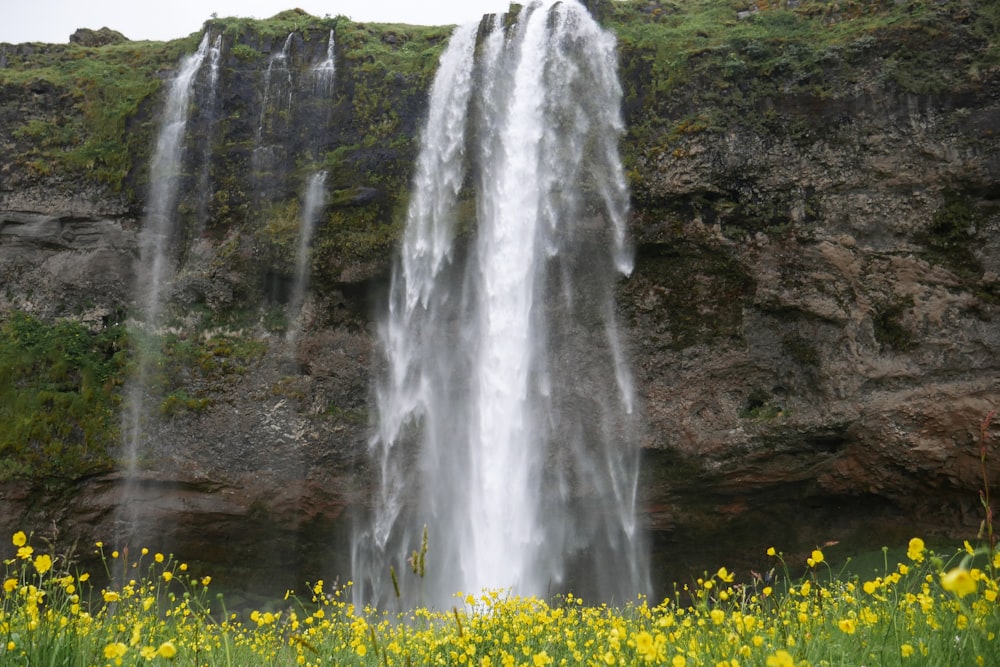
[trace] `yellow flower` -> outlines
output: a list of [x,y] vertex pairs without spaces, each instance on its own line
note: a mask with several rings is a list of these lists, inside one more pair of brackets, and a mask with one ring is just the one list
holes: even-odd
[[778,650],[775,654],[768,657],[766,661],[767,667],[794,667],[794,660],[788,652],[783,650]]
[[545,650],[544,650],[539,653],[535,654],[532,658],[532,660],[534,667],[544,667],[552,663],[553,659],[549,656]]
[[843,619],[838,621],[838,626],[841,631],[847,634],[854,634],[856,630],[856,622],[852,619]]
[[162,577],[164,581],[169,582],[173,577],[173,573],[169,571],[166,571],[162,573]]
[[913,537],[908,544],[907,557],[914,562],[921,562],[924,558],[925,543],[920,537]]
[[940,578],[942,588],[946,590],[954,593],[960,598],[977,591],[977,584],[970,574],[968,570],[958,567],[946,573],[943,573]]
[[712,621],[715,625],[720,625],[724,622],[725,618],[725,612],[719,609],[713,609],[710,613],[710,617]]
[[866,581],[863,585],[864,592],[870,595],[874,594],[878,587],[878,583],[874,581]]
[[128,648],[124,643],[119,642],[106,645],[103,650],[104,656],[109,659],[121,658],[127,653]]
[[818,564],[824,562],[824,555],[822,551],[818,549],[812,551],[811,558],[814,564]]
[[162,563],[164,560],[164,555],[161,553],[157,553],[154,555],[154,559],[156,563]]
[[144,659],[148,661],[153,660],[156,656],[157,652],[155,648],[151,646],[145,646],[140,649],[140,656]]
[[106,603],[116,602],[120,600],[120,597],[118,593],[114,591],[103,591],[103,598]]
[[648,631],[640,631],[635,638],[637,653],[647,662],[651,662],[655,660],[657,655],[657,651],[653,637]]
[[365,644],[361,643],[356,646],[355,651],[357,655],[362,657],[366,655],[367,651],[367,648]]
[[734,579],[734,574],[729,572],[725,567],[721,567],[717,573],[717,577],[723,582],[727,583],[731,583]]
[[774,547],[772,546],[767,549],[766,554],[769,556],[773,557],[777,555],[777,553]]
[[33,547],[25,545],[18,548],[17,553],[17,558],[26,560],[30,558],[34,551]]
[[975,549],[971,545],[967,539],[963,543],[964,548],[968,555],[973,556],[975,555]]
[[34,561],[34,567],[39,574],[43,574],[51,569],[52,564],[51,557],[45,553],[36,557]]
[[900,646],[901,657],[907,658],[913,655],[914,651],[913,646],[907,643],[905,643]]
[[27,541],[26,534],[22,531],[17,531],[12,537],[12,541],[13,545],[17,547],[21,547],[25,545]]
[[172,641],[168,641],[161,644],[157,650],[157,655],[166,659],[171,659],[175,657],[177,653],[176,647]]
[[202,585],[207,587],[210,583],[211,581],[211,577],[209,576],[204,576],[201,580]]
[[685,667],[686,663],[687,663],[686,658],[682,655],[675,655],[671,662],[672,667]]
[[6,593],[10,593],[16,589],[18,582],[15,578],[7,578],[3,584],[3,588]]

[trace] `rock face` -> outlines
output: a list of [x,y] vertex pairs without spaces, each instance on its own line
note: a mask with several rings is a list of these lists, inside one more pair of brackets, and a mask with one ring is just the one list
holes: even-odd
[[[713,122],[690,121],[704,112],[709,83],[694,76],[665,101],[648,95],[648,53],[622,37],[621,66],[628,97],[626,151],[634,196],[635,272],[620,285],[619,304],[647,426],[639,497],[661,584],[694,568],[757,567],[766,546],[805,551],[828,542],[875,548],[921,534],[926,538],[975,538],[981,517],[980,425],[1000,399],[1000,69],[958,64],[946,88],[911,90],[883,74],[898,45],[917,38],[921,51],[949,53],[960,37],[929,30],[918,35],[881,33],[825,71],[831,88],[812,95],[772,72],[765,93],[712,100]],[[352,33],[342,26],[344,51],[337,59],[339,91],[328,107],[303,103],[309,127],[330,123],[324,146],[332,195],[314,252],[315,281],[294,348],[268,320],[285,305],[291,273],[289,248],[302,172],[295,159],[317,150],[316,137],[301,129],[274,138],[274,179],[246,182],[262,117],[261,83],[281,40],[250,29],[226,36],[216,116],[194,119],[194,132],[210,140],[208,226],[187,240],[172,296],[178,329],[221,340],[254,339],[264,350],[237,369],[221,363],[236,353],[218,352],[198,362],[224,371],[178,369],[174,381],[195,402],[164,413],[152,431],[155,456],[140,484],[139,513],[151,528],[145,541],[208,567],[234,587],[250,578],[273,591],[350,571],[344,537],[366,494],[369,379],[379,364],[372,335],[389,270],[432,58],[415,74],[372,73],[359,45],[366,39],[393,53],[420,40],[401,31]],[[134,310],[144,153],[136,152],[123,188],[64,173],[44,174],[26,158],[25,122],[72,113],[66,92],[40,80],[24,86],[0,82],[0,125],[12,129],[0,170],[0,313],[23,311],[42,319],[75,318],[95,329],[112,326]],[[0,531],[56,526],[61,540],[111,539],[122,478],[117,470],[103,468],[61,480],[9,480],[0,487]],[[292,48],[300,71],[322,56],[327,29],[296,32]],[[727,90],[756,85],[753,55],[742,54],[745,70],[722,80]],[[1000,484],[995,426],[989,426],[986,478]],[[155,96],[131,119],[137,131],[152,136]],[[376,129],[387,125],[404,141],[380,146]],[[369,85],[385,96],[376,107],[364,107]],[[203,171],[197,162],[188,173],[193,192]]]

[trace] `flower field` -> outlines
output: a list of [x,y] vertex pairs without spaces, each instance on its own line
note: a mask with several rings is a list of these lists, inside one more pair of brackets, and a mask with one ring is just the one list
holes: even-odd
[[[11,557],[5,560],[0,605],[0,665],[372,665],[462,665],[492,667],[563,665],[667,665],[674,667],[921,665],[1000,665],[997,567],[1000,560],[988,547],[943,556],[929,551],[918,537],[910,541],[904,563],[886,561],[880,574],[867,579],[835,573],[818,549],[803,563],[786,563],[782,554],[770,548],[775,575],[740,577],[724,568],[677,588],[672,598],[654,605],[641,598],[617,608],[590,605],[570,594],[547,601],[510,596],[503,590],[456,596],[454,608],[443,610],[416,609],[395,615],[352,606],[347,588],[330,589],[319,580],[299,594],[290,592],[266,611],[227,612],[223,598],[211,591],[211,577],[191,577],[184,562],[143,549],[135,559],[97,545],[113,584],[100,588],[62,556],[36,551],[25,532],[13,535]],[[788,567],[807,567],[805,576],[792,579]]]

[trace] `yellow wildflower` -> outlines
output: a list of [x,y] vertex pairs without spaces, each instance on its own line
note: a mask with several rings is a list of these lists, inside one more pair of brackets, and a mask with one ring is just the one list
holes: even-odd
[[686,658],[682,655],[675,655],[671,662],[672,667],[685,667],[686,663],[687,663]]
[[977,583],[966,569],[958,567],[946,573],[943,573],[940,578],[942,587],[946,590],[954,593],[960,598],[977,591]]
[[128,647],[123,643],[118,642],[112,643],[104,647],[103,652],[104,656],[109,659],[121,658],[126,654]]
[[51,557],[45,553],[36,557],[34,561],[34,567],[39,574],[43,574],[51,569],[52,565]]
[[535,654],[532,659],[534,667],[544,667],[552,663],[553,659],[549,656],[545,650],[544,650],[539,653]]
[[818,549],[812,551],[811,556],[812,560],[814,564],[818,564],[823,562],[825,557],[822,551]]
[[164,571],[162,575],[163,580],[167,582],[171,581],[173,577],[173,573],[169,571]]
[[772,546],[767,549],[766,554],[769,556],[773,557],[777,555],[777,553],[774,547]]
[[31,558],[34,551],[33,547],[26,545],[18,548],[17,553],[17,558],[26,560]]
[[154,556],[154,561],[157,563],[162,563],[164,560],[164,555],[161,553],[156,553]]
[[905,643],[900,646],[901,657],[906,658],[913,656],[914,651],[913,646],[907,643]]
[[201,580],[202,585],[207,587],[210,583],[211,581],[211,577],[209,576],[204,576]]
[[856,624],[855,620],[851,619],[842,619],[838,621],[838,626],[841,631],[847,634],[854,634],[856,630]]
[[120,596],[117,592],[113,591],[103,591],[103,598],[106,603],[116,602],[120,600]]
[[918,537],[913,537],[908,544],[907,557],[914,562],[921,562],[924,558],[925,545],[922,539]]
[[3,584],[3,588],[6,593],[10,593],[16,589],[18,582],[15,578],[7,578]]
[[712,609],[710,613],[710,617],[712,621],[715,625],[720,625],[724,622],[725,618],[725,612],[719,609]]
[[157,650],[157,655],[166,659],[171,659],[175,657],[177,653],[176,647],[172,641],[168,641],[161,644]]
[[791,654],[784,650],[778,650],[774,655],[768,656],[766,663],[767,667],[794,667],[795,664]]
[[17,531],[12,537],[12,541],[13,545],[17,547],[21,547],[25,545],[27,541],[26,534],[22,531]]
[[721,567],[717,573],[717,577],[723,582],[727,583],[731,583],[734,579],[734,574],[729,572],[725,567]]

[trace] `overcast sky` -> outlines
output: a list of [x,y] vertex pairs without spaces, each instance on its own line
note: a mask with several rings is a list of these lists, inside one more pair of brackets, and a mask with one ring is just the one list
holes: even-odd
[[284,10],[298,7],[318,17],[344,15],[357,21],[403,23],[430,25],[457,24],[477,19],[486,13],[505,11],[509,0],[155,0],[0,0],[0,42],[15,43],[35,41],[65,44],[76,29],[82,27],[97,29],[105,26],[116,30],[133,40],[168,40],[186,36],[199,30],[214,12],[220,17],[236,16],[267,18]]

